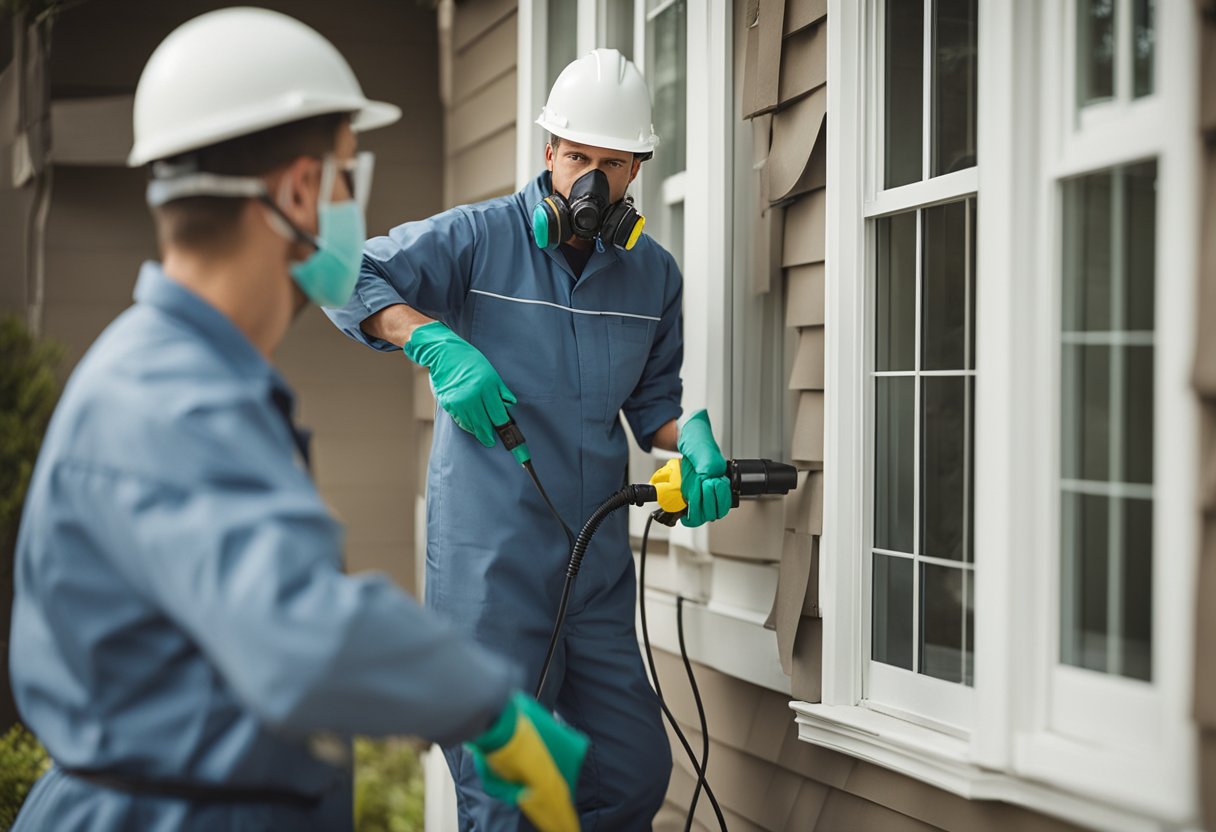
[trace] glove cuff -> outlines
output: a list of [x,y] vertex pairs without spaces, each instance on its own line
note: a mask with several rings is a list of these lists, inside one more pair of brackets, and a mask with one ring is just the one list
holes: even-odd
[[422,366],[429,366],[427,357],[423,353],[427,347],[439,341],[447,340],[453,334],[447,325],[439,321],[433,321],[414,329],[409,340],[403,346],[403,352],[411,361]]
[[515,733],[519,710],[517,699],[523,694],[514,692],[501,713],[489,729],[477,737],[469,741],[469,744],[486,754],[492,753],[506,745]]

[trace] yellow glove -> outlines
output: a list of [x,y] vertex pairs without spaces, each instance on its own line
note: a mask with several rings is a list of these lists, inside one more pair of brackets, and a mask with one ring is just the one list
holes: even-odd
[[658,505],[665,511],[674,515],[679,515],[687,508],[687,504],[682,494],[682,482],[681,459],[677,458],[669,461],[652,475],[649,482],[656,487]]
[[511,697],[505,710],[489,731],[467,744],[486,793],[502,801],[516,805],[540,832],[579,832],[579,820],[574,805],[574,797],[579,773],[589,742],[583,734],[556,721],[547,710],[532,698],[518,692]]

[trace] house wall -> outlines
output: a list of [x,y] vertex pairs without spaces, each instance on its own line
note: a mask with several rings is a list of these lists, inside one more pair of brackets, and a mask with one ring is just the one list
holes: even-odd
[[1216,1],[1196,0],[1203,20],[1201,33],[1199,122],[1203,137],[1202,179],[1203,187],[1202,229],[1200,259],[1198,319],[1194,384],[1201,408],[1202,456],[1201,508],[1202,528],[1198,579],[1196,583],[1198,620],[1195,644],[1195,716],[1199,729],[1199,790],[1204,829],[1216,829],[1216,671],[1211,660],[1216,647],[1216,613],[1211,600],[1216,591],[1216,334],[1209,322],[1216,319],[1216,235],[1211,230],[1216,227]]
[[[708,546],[715,572],[733,576],[738,565],[769,566],[778,572],[767,626],[776,630],[777,651],[787,688],[694,662],[710,738],[709,778],[731,830],[1050,830],[1060,832],[1079,827],[1008,803],[969,800],[856,758],[799,740],[789,700],[820,701],[822,629],[818,606],[818,543],[822,528],[823,423],[824,381],[824,317],[826,49],[828,20],[825,0],[736,0],[735,17],[736,113],[752,125],[752,152],[760,199],[754,206],[736,199],[735,212],[746,211],[751,227],[747,273],[734,274],[758,292],[780,291],[785,307],[784,321],[797,343],[788,365],[789,391],[795,399],[795,416],[785,452],[800,470],[800,487],[785,499],[747,503],[708,529]],[[656,664],[665,697],[693,748],[700,750],[702,739],[695,704],[678,655],[657,649]],[[680,830],[696,784],[695,772],[672,734],[674,769],[665,807],[656,821],[655,830]],[[671,590],[671,556],[660,551],[648,587]],[[693,827],[710,831],[719,827],[707,798],[700,796]],[[714,575],[710,598],[718,600],[726,580]],[[695,655],[713,653],[689,645]]]
[[[167,3],[145,0],[96,0],[71,7],[56,20],[51,65],[52,108],[63,118],[52,155],[54,184],[46,235],[46,297],[42,331],[66,345],[66,374],[104,327],[129,304],[138,266],[158,253],[152,223],[143,199],[144,173],[122,165],[129,142],[130,102],[141,68],[159,41],[179,24],[222,3],[196,1]],[[314,472],[322,494],[347,527],[347,560],[350,570],[381,569],[408,588],[413,586],[413,511],[415,479],[410,463],[385,465],[384,459],[407,461],[414,446],[413,385],[409,362],[370,351],[342,336],[315,307],[307,309],[277,353],[276,363],[299,395],[299,421],[314,431]],[[367,216],[369,232],[378,235],[399,222],[432,214],[442,205],[442,114],[438,94],[438,53],[434,12],[414,3],[358,2],[338,5],[319,0],[259,3],[289,13],[324,33],[348,59],[369,96],[394,102],[406,112],[402,122],[363,137],[360,145],[377,153],[376,179]],[[24,302],[13,285],[21,276],[5,267],[1,297],[8,309]],[[96,107],[79,107],[85,98]]]

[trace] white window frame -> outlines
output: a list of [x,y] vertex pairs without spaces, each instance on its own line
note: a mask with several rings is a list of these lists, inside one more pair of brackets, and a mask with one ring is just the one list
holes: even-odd
[[[976,628],[975,720],[969,735],[957,736],[862,706],[864,659],[868,652],[864,568],[871,435],[865,422],[867,341],[873,330],[865,293],[870,255],[863,217],[873,211],[858,183],[867,181],[861,137],[868,136],[865,85],[876,55],[867,42],[869,4],[829,0],[826,314],[825,519],[821,550],[820,601],[824,623],[822,703],[793,703],[803,738],[889,767],[967,797],[1006,800],[1098,829],[1162,829],[1197,823],[1195,729],[1190,716],[1194,626],[1193,576],[1196,563],[1198,422],[1188,376],[1195,335],[1192,306],[1199,234],[1199,139],[1195,111],[1198,56],[1194,7],[1182,0],[1158,2],[1154,96],[1129,106],[1146,114],[1101,135],[1076,129],[1120,118],[1118,108],[1101,106],[1078,120],[1073,109],[1074,6],[1053,0],[1022,4],[980,0],[978,103],[977,371],[975,492]],[[1062,216],[1059,179],[1153,156],[1158,158],[1155,385],[1154,683],[1148,703],[1135,704],[1143,684],[1055,666],[1058,647],[1058,539],[1059,321]],[[1106,745],[1068,737],[1085,731],[1074,723],[1083,717],[1103,729]],[[901,196],[883,201],[883,212],[907,207]],[[1148,719],[1128,717],[1136,706]]]
[[[879,0],[867,6],[874,19],[867,32],[869,69],[866,81],[866,110],[872,126],[865,138],[868,152],[863,156],[865,268],[857,277],[865,289],[865,325],[862,342],[864,384],[862,392],[865,433],[864,482],[873,483],[875,421],[873,337],[877,298],[873,288],[876,275],[877,219],[916,211],[916,366],[920,368],[922,314],[923,227],[921,210],[932,206],[976,197],[979,170],[976,166],[930,179],[932,139],[932,16],[926,12],[922,32],[923,75],[922,80],[922,180],[890,189],[880,189],[884,152],[881,136],[885,134],[883,67],[885,22],[883,18],[884,3]],[[871,570],[875,549],[873,542],[873,488],[866,487],[861,528],[863,544],[862,617],[864,657],[861,702],[868,708],[919,723],[958,737],[966,737],[972,724],[974,697],[972,688],[869,659],[872,615]],[[914,562],[914,643],[917,636],[921,606],[919,560]],[[920,395],[916,397],[914,446],[921,448]],[[883,373],[887,375],[925,376],[930,374],[919,369],[905,373]],[[917,452],[917,494],[921,491],[919,465],[924,463]],[[914,520],[914,537],[919,537],[920,519],[918,508]],[[966,373],[974,379],[978,375],[974,369]],[[974,548],[981,546],[978,536]]]

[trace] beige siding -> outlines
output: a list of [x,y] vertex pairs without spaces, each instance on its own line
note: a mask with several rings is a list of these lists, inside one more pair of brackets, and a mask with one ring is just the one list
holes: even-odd
[[[1077,827],[1012,805],[987,801],[970,801],[846,755],[799,740],[785,696],[735,679],[703,665],[694,665],[712,736],[708,776],[731,830],[787,830],[837,832],[857,830],[900,830],[968,832],[991,830],[1009,832],[1076,832]],[[655,823],[656,832],[681,829],[696,779],[673,734],[675,763],[668,804]],[[691,697],[671,697],[669,702],[691,745],[699,751],[702,739]],[[659,652],[656,665],[665,692],[686,686],[684,668],[677,658]],[[705,795],[699,799],[694,828],[711,832],[719,827]]]
[[512,0],[468,0],[454,4],[450,27],[439,32],[444,42],[444,75],[446,79],[444,159],[446,176],[444,198],[446,205],[465,204],[512,192],[515,184],[515,143],[517,32],[516,2]]
[[[125,108],[81,105],[79,100],[132,95],[142,65],[160,40],[175,26],[222,3],[193,1],[170,4],[135,0],[121,4],[80,4],[62,13],[55,24],[51,71],[53,99],[74,102],[62,110],[77,127],[64,137],[64,157],[56,167],[46,241],[46,302],[43,331],[66,344],[69,370],[105,325],[128,304],[140,261],[156,257],[156,241],[143,197],[143,174],[113,164],[113,137],[121,126],[104,121]],[[398,356],[379,355],[345,338],[314,308],[300,317],[275,359],[299,395],[299,418],[314,434],[314,470],[322,494],[347,527],[347,562],[352,570],[376,568],[387,572],[406,588],[413,587],[414,457],[413,383],[408,363]],[[320,0],[290,1],[261,3],[287,12],[320,30],[347,56],[368,95],[398,103],[407,114],[400,124],[366,135],[361,144],[377,153],[376,182],[367,214],[370,233],[381,233],[400,222],[429,215],[442,208],[442,112],[438,95],[438,54],[434,13],[415,4],[361,2],[337,5]],[[93,156],[86,138],[91,117],[108,143]],[[6,264],[2,295],[6,307],[20,293]],[[123,50],[101,49],[98,44],[122,42]],[[9,240],[13,229],[0,230],[0,241]]]
[[1201,239],[1198,312],[1200,319],[1194,376],[1194,385],[1201,404],[1202,456],[1202,537],[1197,585],[1197,626],[1195,652],[1195,717],[1200,729],[1199,788],[1204,829],[1216,829],[1216,670],[1211,659],[1216,647],[1216,609],[1210,601],[1216,593],[1216,329],[1210,323],[1216,319],[1216,236],[1210,232],[1216,225],[1216,0],[1197,0],[1203,16],[1200,76],[1200,122],[1204,140],[1204,190],[1201,228],[1207,230]]

